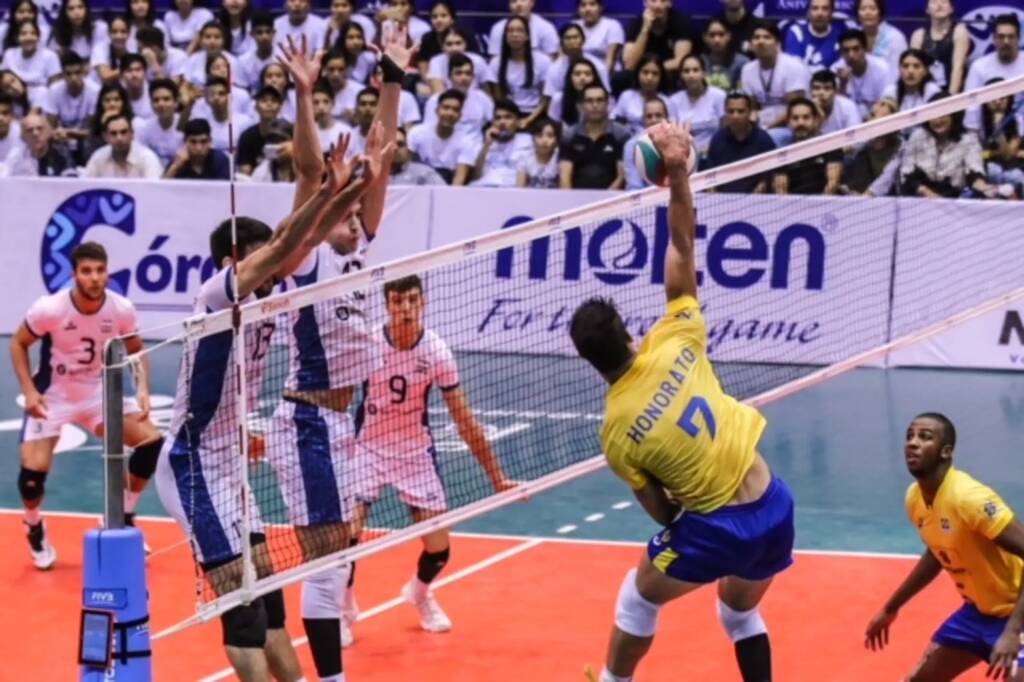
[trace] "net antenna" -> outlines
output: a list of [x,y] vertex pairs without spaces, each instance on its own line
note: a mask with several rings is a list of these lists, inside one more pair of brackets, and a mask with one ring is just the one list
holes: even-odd
[[[306,579],[344,560],[356,560],[504,506],[604,467],[597,438],[601,389],[596,375],[570,352],[566,331],[540,339],[539,348],[511,345],[498,336],[492,353],[472,346],[484,333],[463,300],[483,276],[495,281],[495,254],[517,252],[517,280],[499,280],[503,290],[518,284],[530,286],[525,267],[534,265],[533,252],[545,254],[543,295],[555,300],[564,295],[569,311],[594,291],[596,277],[583,281],[578,272],[581,257],[586,258],[581,231],[597,232],[614,220],[645,211],[643,223],[654,230],[656,208],[666,205],[669,190],[658,187],[615,197],[512,227],[311,285],[202,318],[202,324],[186,327],[185,337],[204,336],[380,287],[383,283],[419,273],[435,306],[448,299],[445,317],[436,318],[438,334],[469,339],[464,349],[466,392],[475,407],[474,388],[492,377],[501,408],[478,412],[508,416],[507,402],[520,396],[530,407],[515,414],[579,427],[559,444],[561,432],[524,450],[509,451],[510,477],[527,481],[507,492],[480,495],[483,488],[450,490],[448,512],[404,527],[405,509],[396,505],[392,523],[374,523],[376,532],[353,548],[282,568],[266,578],[257,579],[250,593],[239,590],[208,600],[192,618],[158,632],[157,639],[209,619],[253,597]],[[1014,255],[1024,248],[1024,233],[1002,224],[991,226],[1006,238],[995,248],[982,240],[957,257],[984,264],[985,277],[955,278],[934,267],[937,276],[936,306],[917,310],[887,336],[884,321],[889,301],[892,240],[888,231],[897,228],[896,221],[880,226],[886,238],[857,239],[856,229],[846,233],[880,275],[856,273],[852,300],[828,307],[829,322],[838,328],[837,338],[851,331],[858,344],[841,343],[814,357],[797,345],[783,347],[785,357],[748,360],[712,355],[727,391],[755,405],[767,404],[1009,304],[1024,300],[1024,264]],[[1024,77],[1018,77],[748,159],[692,176],[690,185],[697,191],[771,171],[785,165],[901,131],[934,118],[1024,92]],[[569,408],[533,389],[554,375],[569,387]],[[959,311],[946,308],[941,286],[957,286]],[[713,208],[715,203],[736,206],[729,195],[706,194],[697,199]],[[549,274],[572,265],[565,253],[576,249],[574,275],[548,279]],[[663,315],[661,299],[652,304],[633,292],[637,305],[651,305]],[[956,202],[931,204],[944,218]],[[463,460],[464,485],[477,464]],[[723,288],[704,290],[703,303],[714,293],[721,304]],[[554,236],[564,236],[565,250],[550,248]],[[769,286],[745,295],[766,296]],[[746,382],[740,391],[731,390],[738,378]],[[806,198],[812,211],[821,200]],[[282,524],[281,538],[287,538],[288,524]],[[848,198],[849,206],[856,210],[858,200]],[[652,276],[649,261],[642,276]],[[916,203],[915,211],[925,210],[925,203]],[[544,365],[541,371],[530,370],[536,364]],[[649,300],[651,289],[640,291]],[[779,220],[800,219],[787,215]]]

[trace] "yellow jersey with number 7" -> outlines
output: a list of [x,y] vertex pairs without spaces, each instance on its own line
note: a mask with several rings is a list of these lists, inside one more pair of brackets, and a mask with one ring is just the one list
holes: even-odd
[[754,460],[757,444],[767,422],[755,408],[740,403],[722,390],[706,352],[706,324],[696,298],[684,295],[668,302],[666,313],[644,337],[631,368],[610,387],[606,400],[605,417],[601,438],[609,467],[635,489],[640,489],[650,481],[657,481],[688,511],[707,513],[725,505],[734,495]]

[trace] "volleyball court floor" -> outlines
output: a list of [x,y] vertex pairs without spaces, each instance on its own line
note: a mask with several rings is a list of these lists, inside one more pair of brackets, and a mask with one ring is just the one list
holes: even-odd
[[[998,489],[1013,507],[1024,510],[1024,475],[1018,450],[1024,438],[1024,382],[1014,373],[862,369],[827,381],[765,408],[770,423],[760,447],[776,473],[786,479],[797,497],[797,555],[795,565],[778,578],[762,604],[772,637],[777,680],[863,682],[899,679],[914,664],[938,624],[959,605],[949,577],[941,576],[898,616],[887,651],[872,654],[863,648],[864,625],[911,568],[922,547],[902,508],[908,477],[901,455],[905,427],[915,413],[933,409],[949,414],[961,432],[955,463]],[[354,646],[344,652],[348,679],[354,682],[525,680],[582,681],[584,665],[601,665],[621,577],[638,560],[655,526],[637,507],[624,483],[605,469],[457,527],[453,538],[452,561],[437,582],[437,598],[455,623],[451,633],[431,634],[420,631],[415,611],[397,598],[412,573],[419,550],[418,540],[359,562],[355,591],[362,611]],[[0,380],[7,396],[0,405],[0,439],[7,461],[0,474],[0,531],[7,549],[0,557],[0,636],[10,647],[0,667],[0,680],[73,680],[81,583],[81,546],[83,531],[95,527],[101,505],[102,477],[98,442],[80,436],[67,442],[72,449],[59,454],[47,485],[46,520],[60,559],[52,572],[32,569],[24,543],[16,488],[18,408],[14,380],[7,371]],[[654,647],[638,672],[638,681],[737,680],[731,645],[716,621],[713,589],[704,589],[665,607]],[[190,554],[177,527],[165,517],[154,492],[148,491],[140,504],[141,525],[154,552],[148,563],[153,631],[159,630],[193,613],[196,578]],[[219,624],[213,621],[154,644],[155,680],[233,680],[221,649]],[[498,438],[535,436],[534,447],[544,447],[546,415],[503,410],[500,390],[491,395],[463,382],[488,431]],[[290,630],[311,680],[314,668],[302,635],[297,586],[286,589]],[[154,393],[173,391],[173,368],[166,362],[154,367]],[[598,429],[598,421],[586,421],[570,428]],[[983,680],[981,666],[962,679]],[[444,457],[468,456],[453,446]]]

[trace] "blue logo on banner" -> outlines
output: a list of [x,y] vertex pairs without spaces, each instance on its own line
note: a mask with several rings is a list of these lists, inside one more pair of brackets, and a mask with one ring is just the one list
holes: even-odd
[[125,608],[127,601],[127,590],[123,589],[106,589],[88,588],[83,590],[83,606],[90,608],[100,608],[113,610]]
[[[70,256],[73,249],[81,243],[88,231],[97,226],[110,226],[130,236],[135,233],[135,202],[131,196],[115,190],[89,190],[75,194],[61,204],[50,218],[44,232],[41,253],[41,271],[47,290],[52,293],[62,288],[72,279],[73,269]],[[110,274],[110,288],[122,294],[127,292],[131,273],[127,268]]]

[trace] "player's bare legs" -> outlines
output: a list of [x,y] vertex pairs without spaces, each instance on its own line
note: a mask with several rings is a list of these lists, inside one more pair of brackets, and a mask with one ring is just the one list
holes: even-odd
[[[143,411],[123,415],[123,443],[133,450],[128,462],[128,473],[124,494],[124,520],[126,525],[134,527],[134,516],[138,501],[155,471],[158,458],[164,442],[160,433],[148,418],[148,414]],[[99,423],[94,432],[99,439],[104,437],[104,425]]]
[[46,538],[40,510],[45,490],[44,485],[46,476],[52,465],[54,450],[58,441],[57,437],[22,442],[20,449],[21,468],[18,485],[24,509],[24,521],[27,527],[27,533],[34,565],[41,570],[46,570],[52,567],[57,557],[55,550]]
[[[402,588],[402,595],[410,603],[416,607],[420,614],[422,629],[432,632],[448,632],[452,625],[450,619],[437,602],[429,586],[440,573],[448,562],[450,551],[449,530],[440,529],[422,537],[423,549],[418,561],[416,575]],[[419,523],[444,513],[438,510],[428,510],[410,507],[411,516],[415,522]]]
[[771,659],[769,638],[766,632],[749,632],[746,623],[755,622],[744,614],[756,614],[758,605],[770,586],[772,578],[756,581],[745,580],[736,576],[729,576],[718,581],[719,617],[733,641],[738,666],[744,680],[768,680],[764,675],[771,672]]
[[[977,656],[965,650],[944,646],[931,642],[914,670],[906,678],[907,682],[947,682],[953,680],[962,673],[982,662]],[[1013,676],[1010,680],[1017,680]]]
[[[606,663],[607,671],[621,678],[630,680],[637,666],[650,647],[653,640],[653,633],[648,636],[633,634],[623,629],[620,624],[634,630],[643,629],[626,622],[617,613],[616,624],[613,628],[608,648]],[[655,607],[660,607],[667,603],[699,588],[701,584],[680,581],[666,575],[653,566],[649,558],[644,556],[635,572],[627,574],[627,581],[632,577],[639,597]],[[628,585],[624,583],[623,589],[619,597],[620,607]]]

